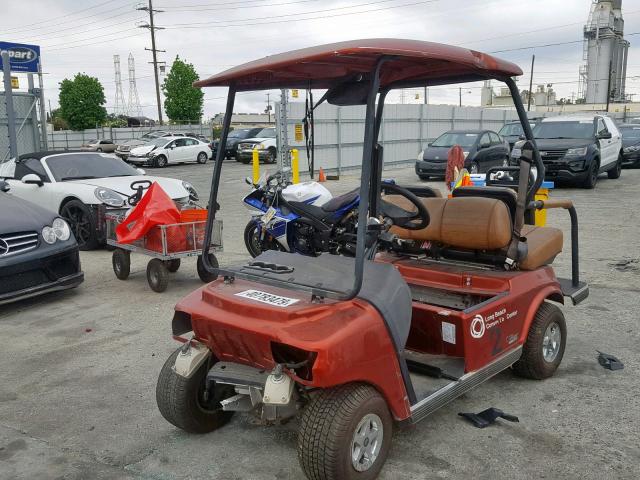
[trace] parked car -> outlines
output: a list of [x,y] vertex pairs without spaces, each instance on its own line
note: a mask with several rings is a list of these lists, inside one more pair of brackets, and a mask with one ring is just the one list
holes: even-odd
[[131,184],[140,181],[158,182],[170,197],[180,205],[187,205],[198,200],[197,192],[190,183],[176,179],[160,177],[146,176],[143,170],[137,169],[112,156],[98,153],[75,151],[57,151],[25,154],[0,164],[0,179],[5,179],[10,186],[13,196],[45,206],[68,221],[80,248],[86,250],[96,248],[105,242],[104,214],[111,210],[124,211],[128,206],[127,201],[136,191]]
[[253,137],[242,141],[238,143],[236,160],[246,164],[252,160],[253,156],[253,150],[257,148],[259,156],[259,160],[272,164],[276,162],[277,158],[277,141],[275,128],[264,128]]
[[131,150],[136,147],[145,145],[154,140],[161,137],[176,136],[184,136],[181,134],[158,130],[149,132],[141,136],[140,138],[128,140],[119,144],[118,145],[115,151],[116,156],[126,161],[127,160]]
[[[236,150],[238,143],[242,141],[250,138],[254,138],[259,132],[263,130],[263,127],[256,128],[251,128],[235,129],[228,134],[225,153],[225,158],[228,159],[233,157],[237,160],[236,154]],[[217,151],[217,146],[215,147],[216,151]]]
[[206,163],[211,156],[211,150],[208,144],[194,138],[182,136],[180,137],[161,137],[154,140],[145,145],[132,149],[128,158],[128,163],[143,165],[149,165],[162,168],[172,163],[196,162],[202,164]]
[[465,167],[472,173],[481,173],[493,166],[503,166],[508,162],[510,149],[509,144],[494,131],[486,130],[454,130],[444,133],[426,147],[419,155],[414,169],[421,180],[426,180],[430,177],[444,177],[446,171],[448,152],[455,145],[459,145],[463,150],[465,158]]
[[[515,143],[519,140],[524,136],[524,132],[521,123],[518,121],[511,122],[505,123],[497,133],[509,143],[510,150],[512,149]],[[531,128],[535,128],[535,123],[530,123]]]
[[10,186],[8,182],[0,180],[0,305],[26,298],[44,294],[50,292],[74,288],[84,281],[84,275],[81,269],[77,243],[67,222],[56,213],[10,194]]
[[[587,188],[594,188],[600,173],[607,172],[609,179],[616,179],[620,177],[622,162],[622,136],[612,119],[605,115],[562,116],[544,118],[534,128],[533,132],[546,172],[545,179],[561,182],[567,182]],[[517,163],[516,159],[520,157],[520,142],[517,142],[512,152],[512,162]]]
[[112,153],[116,150],[116,146],[111,139],[103,139],[101,140],[91,140],[81,145],[81,149],[85,151],[103,152],[108,153]]
[[640,168],[640,124],[620,124],[618,127],[622,137],[622,166],[631,166],[636,168]]
[[191,132],[184,133],[185,136],[197,139],[203,142],[208,144],[211,143],[210,139],[208,138],[204,135],[197,133],[192,132]]

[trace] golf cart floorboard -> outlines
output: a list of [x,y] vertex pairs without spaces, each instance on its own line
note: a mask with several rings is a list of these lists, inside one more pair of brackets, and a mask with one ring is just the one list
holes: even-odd
[[425,398],[434,393],[446,385],[457,380],[464,375],[464,358],[439,355],[424,354],[405,350],[404,357],[407,363],[411,379],[417,399]]

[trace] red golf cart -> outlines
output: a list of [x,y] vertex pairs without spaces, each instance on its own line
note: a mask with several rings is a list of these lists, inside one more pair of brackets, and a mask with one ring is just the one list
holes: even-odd
[[[239,66],[194,84],[199,87],[228,86],[229,90],[222,136],[212,182],[210,204],[215,204],[236,92],[277,88],[326,89],[318,104],[366,106],[356,253],[355,258],[324,254],[313,258],[287,252],[268,251],[240,265],[215,269],[203,254],[204,264],[219,279],[191,293],[176,305],[172,326],[174,338],[184,344],[166,361],[157,383],[157,402],[162,415],[174,425],[189,432],[206,433],[221,427],[234,412],[252,412],[268,423],[300,416],[298,456],[304,474],[310,479],[369,479],[377,477],[388,453],[394,427],[413,424],[508,367],[521,376],[540,380],[552,376],[562,359],[566,340],[565,320],[559,306],[567,296],[576,304],[588,296],[588,286],[578,278],[578,230],[575,210],[569,201],[534,201],[534,196],[544,177],[544,169],[513,77],[523,74],[518,66],[475,51],[427,42],[393,39],[371,39],[331,44],[275,55]],[[386,94],[392,89],[459,83],[489,79],[503,81],[509,88],[527,139],[518,168],[511,172],[516,187],[459,188],[450,199],[429,188],[412,189],[381,181],[383,149],[377,142]],[[551,265],[564,246],[562,230],[533,226],[532,215],[537,208],[566,208],[572,217],[572,279],[557,279]],[[303,207],[292,202],[279,207],[295,210]],[[210,209],[209,228],[216,213]]]

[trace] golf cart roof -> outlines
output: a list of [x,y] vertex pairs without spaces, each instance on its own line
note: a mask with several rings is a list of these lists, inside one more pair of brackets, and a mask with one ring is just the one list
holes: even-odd
[[430,42],[388,38],[355,40],[323,45],[286,52],[243,64],[194,83],[194,87],[228,86],[233,83],[238,91],[271,89],[275,88],[328,89],[343,80],[358,74],[370,72],[381,56],[395,57],[384,63],[380,73],[380,89],[459,83],[494,78],[498,79],[522,75],[522,71],[517,65],[474,50]]

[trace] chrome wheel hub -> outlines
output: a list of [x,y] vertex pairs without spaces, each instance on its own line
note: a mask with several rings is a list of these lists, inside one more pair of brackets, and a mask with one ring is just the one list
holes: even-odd
[[544,335],[542,349],[543,357],[546,362],[551,363],[555,360],[560,350],[561,342],[561,330],[559,324],[554,322],[549,324]]
[[371,468],[375,462],[380,452],[384,436],[383,425],[380,417],[375,414],[367,414],[359,423],[355,430],[351,444],[351,453],[352,465],[357,472],[364,472]]

